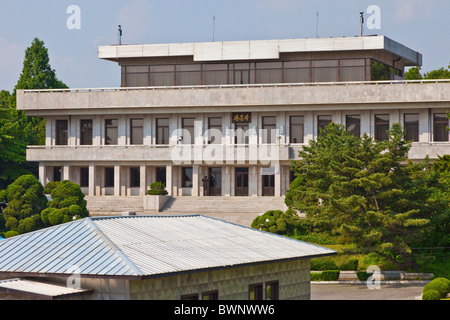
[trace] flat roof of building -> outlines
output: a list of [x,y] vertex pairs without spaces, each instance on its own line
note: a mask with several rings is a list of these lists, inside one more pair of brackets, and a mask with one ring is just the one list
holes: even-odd
[[98,52],[98,58],[113,61],[128,58],[145,58],[164,57],[193,56],[193,61],[221,61],[244,60],[275,59],[279,59],[281,53],[291,53],[347,51],[366,50],[384,50],[402,59],[406,66],[413,66],[422,65],[422,55],[415,51],[385,36],[365,36],[359,37],[318,38],[306,39],[255,40],[243,41],[208,42],[190,43],[123,45],[100,46]]
[[185,216],[136,216],[90,217],[6,239],[0,242],[0,273],[16,276],[65,276],[76,273],[84,277],[135,278],[141,279],[193,272],[300,259],[308,259],[323,256],[335,255],[337,251],[285,237],[199,215],[187,215]]

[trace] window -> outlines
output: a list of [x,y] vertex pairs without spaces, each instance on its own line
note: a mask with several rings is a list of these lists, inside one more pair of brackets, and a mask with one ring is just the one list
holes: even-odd
[[106,119],[105,122],[105,145],[117,145],[118,143],[118,120],[116,119]]
[[210,118],[208,119],[209,139],[209,143],[214,144],[222,144],[222,118],[218,117],[214,117],[216,118]]
[[405,140],[410,141],[418,142],[419,140],[419,114],[406,114],[405,113],[404,118],[405,139]]
[[346,118],[346,128],[352,135],[356,137],[360,137],[361,133],[361,119],[360,115],[347,115]]
[[166,184],[166,168],[164,167],[157,167],[156,170],[156,181],[158,182],[162,182],[165,186]]
[[312,62],[312,82],[334,82],[338,81],[338,64],[339,64],[338,60],[317,60]]
[[57,167],[53,167],[53,181],[62,181],[62,168],[59,166],[55,166]]
[[283,83],[283,77],[282,62],[261,62],[256,64],[256,83]]
[[201,68],[202,68],[201,64],[192,64],[188,65],[176,65],[176,85],[182,86],[187,85],[200,85],[201,83]]
[[332,122],[332,116],[330,115],[319,115],[318,118],[318,131],[317,135],[319,136],[320,135],[320,131],[323,130],[324,132],[326,131],[326,127]]
[[183,139],[183,144],[194,144],[195,139],[195,135],[194,126],[195,118],[184,118],[182,119]]
[[80,145],[92,145],[93,136],[92,133],[92,120],[81,120],[80,123]]
[[182,187],[187,188],[192,188],[192,183],[193,171],[192,167],[183,167],[182,170]]
[[130,170],[130,187],[140,187],[140,168],[138,167],[131,167]]
[[249,286],[249,300],[263,300],[263,285],[261,284],[253,284]]
[[302,116],[291,116],[290,119],[290,143],[304,143],[304,117]]
[[104,169],[105,177],[105,182],[104,187],[114,187],[114,167],[107,167]]
[[81,167],[80,170],[80,187],[88,187],[89,185],[89,168],[87,167]]
[[143,144],[143,140],[144,132],[143,133],[144,120],[142,119],[131,119],[130,122],[130,144],[133,145],[141,145]]
[[66,120],[56,120],[56,145],[68,145],[68,121]]
[[262,143],[266,143],[268,144],[275,143],[276,137],[276,117],[270,116],[272,117],[263,117],[262,120]]
[[165,145],[169,144],[169,119],[165,118],[161,118],[163,119],[156,119],[156,144]]
[[202,300],[218,300],[218,292],[217,290],[215,291],[206,292],[202,293]]
[[278,281],[274,281],[272,282],[267,282],[266,285],[266,300],[279,300],[279,283]]
[[387,131],[389,130],[389,115],[375,115],[375,139],[379,141],[385,140],[389,140],[388,139]]
[[204,64],[203,67],[203,84],[208,85],[212,85],[225,84],[229,83],[228,76],[229,72],[228,71],[228,65],[226,64]]
[[447,130],[448,124],[449,122],[447,118],[445,113],[435,113],[433,119],[433,141],[439,142],[441,141],[446,142],[444,141],[449,141],[449,134]]

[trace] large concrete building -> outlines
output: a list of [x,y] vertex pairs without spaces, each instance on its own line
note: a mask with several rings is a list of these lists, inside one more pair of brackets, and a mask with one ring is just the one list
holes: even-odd
[[106,196],[127,197],[142,197],[153,181],[163,181],[170,195],[177,197],[230,196],[276,197],[282,199],[291,183],[290,162],[298,157],[298,151],[313,138],[331,121],[345,125],[355,136],[367,133],[377,139],[386,139],[386,132],[393,123],[400,122],[406,130],[406,138],[413,141],[409,159],[420,160],[427,155],[432,159],[450,152],[448,121],[445,114],[450,108],[450,83],[446,81],[403,81],[405,67],[422,65],[422,55],[384,36],[363,37],[196,43],[103,46],[99,48],[99,58],[117,62],[121,70],[121,88],[47,90],[18,90],[17,106],[28,115],[44,117],[47,124],[45,146],[28,146],[27,160],[39,162],[39,177],[43,184],[55,180],[68,179],[79,184],[89,199]]

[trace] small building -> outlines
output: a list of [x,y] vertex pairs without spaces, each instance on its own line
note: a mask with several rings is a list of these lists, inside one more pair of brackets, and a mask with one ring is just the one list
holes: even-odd
[[155,300],[216,299],[223,300],[284,299],[310,299],[310,258],[333,255],[336,251],[289,238],[199,215],[178,216],[138,216],[90,217],[6,239],[0,242],[0,299],[80,299],[101,300],[105,299],[132,300],[150,299]]

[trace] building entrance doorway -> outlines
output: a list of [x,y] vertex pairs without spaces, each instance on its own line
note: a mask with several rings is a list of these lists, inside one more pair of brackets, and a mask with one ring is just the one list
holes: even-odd
[[248,181],[248,168],[236,168],[235,171],[235,196],[248,196],[248,186],[249,188]]
[[262,178],[262,188],[263,186],[262,195],[265,196],[274,196],[275,194],[275,176],[273,175],[263,175]]
[[220,196],[222,195],[222,191],[221,187],[222,183],[221,179],[222,177],[221,172],[222,174],[222,169],[220,168],[209,168],[208,173],[208,195],[211,196]]

